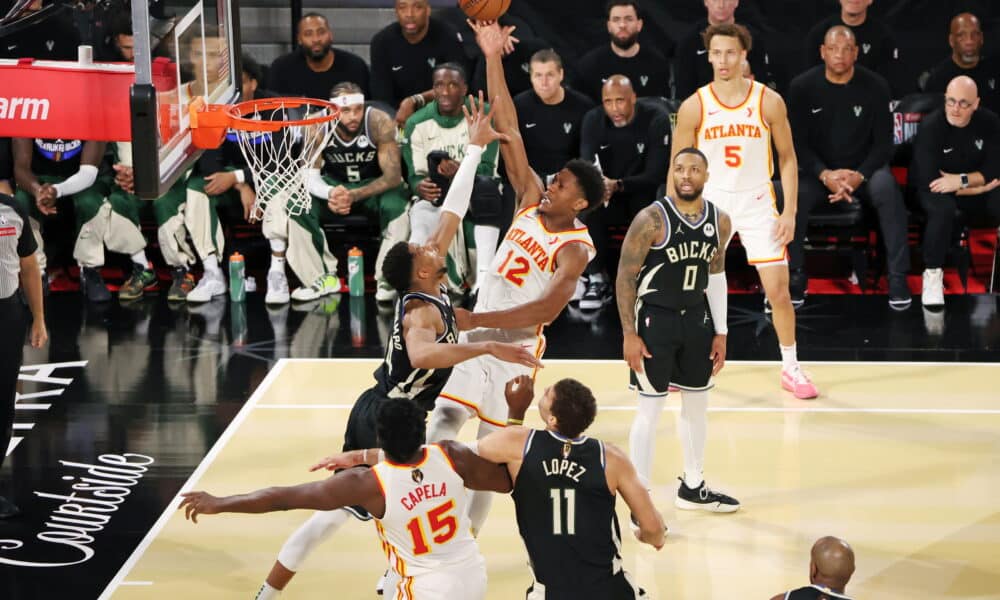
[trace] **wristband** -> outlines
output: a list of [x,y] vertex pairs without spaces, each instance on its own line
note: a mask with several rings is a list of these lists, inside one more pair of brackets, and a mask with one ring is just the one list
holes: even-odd
[[519,419],[509,418],[507,420],[507,425],[523,425],[523,419]]

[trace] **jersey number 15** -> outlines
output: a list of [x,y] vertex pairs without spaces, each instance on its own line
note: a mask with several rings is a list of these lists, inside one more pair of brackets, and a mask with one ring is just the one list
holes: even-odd
[[[455,507],[455,500],[450,500],[437,507],[428,511],[425,516],[430,527],[434,542],[439,545],[445,544],[454,537],[458,529],[457,519],[453,514],[449,514]],[[421,517],[415,517],[407,523],[406,529],[410,532],[413,543],[413,554],[417,556],[429,553],[431,549],[425,535]]]

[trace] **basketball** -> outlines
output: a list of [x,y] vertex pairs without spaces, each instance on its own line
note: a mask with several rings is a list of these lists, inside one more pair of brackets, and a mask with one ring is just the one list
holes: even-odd
[[512,0],[459,0],[459,7],[469,18],[480,21],[495,21],[507,11]]

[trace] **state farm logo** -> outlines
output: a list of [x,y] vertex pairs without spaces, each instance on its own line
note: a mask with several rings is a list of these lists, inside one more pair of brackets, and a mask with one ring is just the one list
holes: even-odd
[[50,104],[48,99],[44,98],[6,97],[0,97],[0,119],[39,120],[48,120]]

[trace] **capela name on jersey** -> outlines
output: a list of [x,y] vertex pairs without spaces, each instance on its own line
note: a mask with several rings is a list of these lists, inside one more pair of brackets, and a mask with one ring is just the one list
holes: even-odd
[[430,483],[416,488],[401,498],[400,502],[406,510],[411,511],[422,501],[447,495],[446,483],[443,482],[439,483]]

